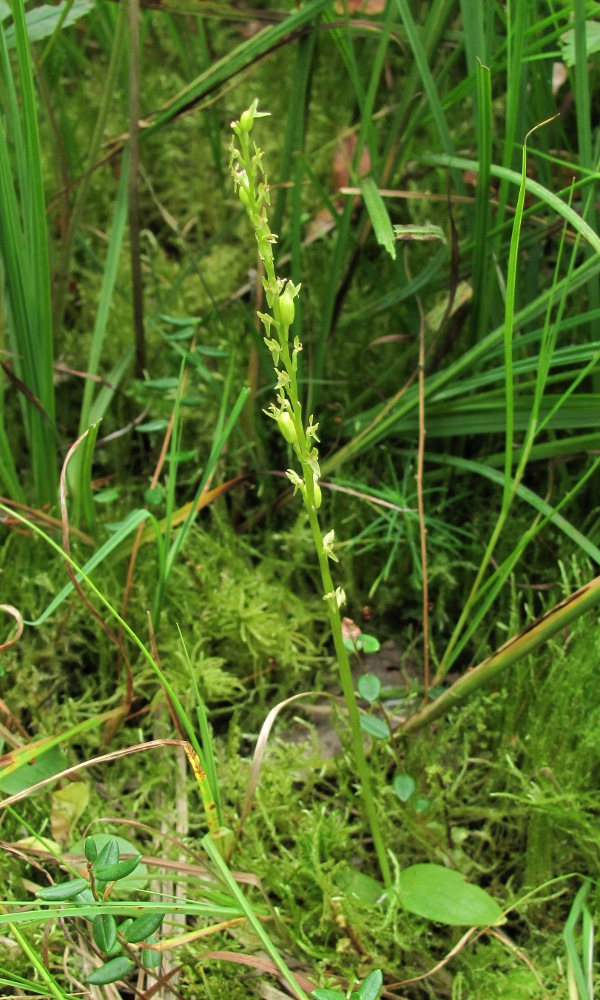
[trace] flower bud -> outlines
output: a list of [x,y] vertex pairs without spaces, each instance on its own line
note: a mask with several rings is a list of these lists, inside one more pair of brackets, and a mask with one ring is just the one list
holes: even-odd
[[298,435],[291,414],[286,410],[277,413],[276,420],[280,430],[286,441],[293,445],[298,445]]

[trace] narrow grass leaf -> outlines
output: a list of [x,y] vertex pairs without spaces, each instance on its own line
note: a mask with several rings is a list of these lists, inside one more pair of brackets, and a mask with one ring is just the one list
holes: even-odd
[[373,228],[378,243],[383,246],[393,259],[396,260],[395,235],[384,200],[381,196],[373,178],[369,177],[361,180],[359,185]]

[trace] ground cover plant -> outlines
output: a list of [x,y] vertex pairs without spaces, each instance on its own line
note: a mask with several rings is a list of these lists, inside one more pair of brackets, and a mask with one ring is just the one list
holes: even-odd
[[417,998],[594,997],[598,856],[598,483],[599,239],[596,221],[597,4],[380,0],[260,7],[168,1],[159,7],[86,0],[33,9],[17,1],[0,16],[0,243],[2,298],[0,425],[2,658],[0,662],[0,993],[7,996]]

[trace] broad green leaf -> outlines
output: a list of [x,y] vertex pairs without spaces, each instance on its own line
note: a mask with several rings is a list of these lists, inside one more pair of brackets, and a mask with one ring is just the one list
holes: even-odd
[[109,961],[89,975],[87,981],[92,985],[107,985],[122,979],[129,975],[135,968],[134,963],[125,956],[120,956]]
[[79,895],[82,891],[88,887],[88,883],[86,879],[82,878],[77,878],[65,883],[47,887],[37,890],[35,894],[38,899],[49,902],[59,902],[71,899]]
[[395,793],[402,802],[407,802],[415,791],[416,785],[414,780],[410,775],[400,774],[394,778],[393,787]]
[[325,988],[320,988],[312,991],[311,996],[315,998],[315,1000],[344,1000],[344,994],[340,992]]
[[164,920],[165,914],[163,911],[158,913],[148,913],[134,920],[132,924],[128,927],[125,934],[126,938],[129,943],[146,942],[159,928]]
[[373,906],[381,899],[385,892],[383,885],[368,875],[350,868],[346,868],[335,874],[335,883],[344,893],[355,901],[369,907]]
[[[53,34],[60,24],[61,30],[69,26],[88,14],[95,5],[95,0],[75,0],[75,3],[63,2],[55,6],[46,5],[30,10],[26,13],[25,20],[28,37],[33,42],[41,40]],[[10,27],[5,30],[6,41],[9,48],[14,47],[15,43],[14,29]],[[66,16],[62,19],[65,8],[67,11]]]
[[117,941],[117,926],[115,918],[112,914],[101,914],[94,918],[92,927],[94,940],[101,952],[106,953],[110,952]]
[[375,716],[360,714],[360,726],[363,731],[375,739],[388,739],[391,735],[388,724],[383,720]]
[[378,677],[372,674],[360,675],[357,684],[358,691],[361,697],[367,702],[372,703],[378,699],[381,691],[381,683]]
[[[586,53],[588,58],[594,53],[600,51],[600,24],[593,21],[585,21],[586,35]],[[574,66],[576,62],[575,51],[575,29],[570,29],[562,35],[561,42],[562,54],[565,64],[570,67]]]
[[61,772],[69,766],[67,760],[60,747],[54,747],[41,754],[32,762],[24,765],[4,777],[0,770],[0,790],[8,795],[16,794],[29,788],[41,781]]
[[404,908],[410,912],[439,923],[460,926],[487,926],[500,924],[504,920],[500,906],[489,894],[479,887],[466,882],[462,873],[434,864],[417,864],[400,873],[400,900]]

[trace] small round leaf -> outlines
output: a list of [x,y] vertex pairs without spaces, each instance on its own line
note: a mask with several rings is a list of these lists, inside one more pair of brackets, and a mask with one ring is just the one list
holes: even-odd
[[366,654],[372,654],[380,650],[380,643],[377,638],[369,634],[361,633],[361,634],[356,643],[358,649]]
[[378,699],[381,691],[381,683],[378,677],[372,674],[366,674],[360,676],[357,682],[357,687],[360,695],[366,702],[373,703]]
[[410,775],[400,774],[394,778],[393,785],[394,790],[399,799],[403,802],[407,802],[415,791],[416,785],[414,780]]

